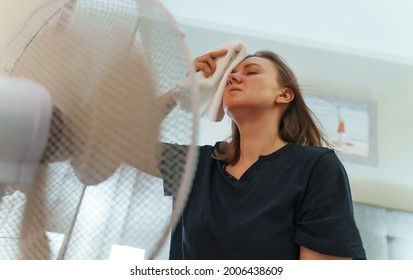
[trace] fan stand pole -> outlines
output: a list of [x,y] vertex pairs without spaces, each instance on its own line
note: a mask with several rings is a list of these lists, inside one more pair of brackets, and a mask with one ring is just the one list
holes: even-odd
[[64,239],[60,250],[58,255],[57,260],[64,260],[68,247],[70,241],[72,237],[73,231],[76,224],[77,218],[79,214],[82,203],[85,196],[85,194],[87,187],[88,186],[84,185],[82,191],[79,202],[77,205],[76,210],[68,231]]
[[[59,260],[63,260],[67,251],[68,247],[68,245],[72,236],[73,231],[80,209],[85,193],[87,186],[83,186],[83,189],[81,194],[79,203],[78,204],[68,232],[65,236],[64,240],[58,255],[57,259]],[[58,26],[63,27],[67,26],[68,23],[73,14],[78,2],[78,0],[70,0],[65,4],[63,12],[58,22]]]
[[20,233],[21,238],[19,241],[19,259],[27,260],[36,259],[43,259],[47,260],[51,258],[51,252],[48,239],[46,232],[47,219],[45,203],[45,191],[44,187],[45,171],[45,167],[41,165],[37,169],[35,184],[32,186],[28,186],[27,195],[26,193],[27,201],[24,210]]

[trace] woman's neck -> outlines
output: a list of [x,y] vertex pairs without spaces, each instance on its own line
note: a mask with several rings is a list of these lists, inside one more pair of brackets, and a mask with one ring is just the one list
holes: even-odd
[[271,154],[286,144],[286,142],[282,140],[279,134],[279,120],[275,119],[273,115],[269,118],[263,118],[240,122],[238,126],[240,133],[240,157],[239,162],[248,164],[256,161],[259,156]]

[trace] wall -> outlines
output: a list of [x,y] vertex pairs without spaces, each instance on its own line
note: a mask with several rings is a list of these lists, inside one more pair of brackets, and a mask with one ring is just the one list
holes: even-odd
[[366,0],[362,1],[352,0],[344,1],[314,0],[310,1],[304,0],[287,1],[279,0],[258,0],[250,1],[228,0],[193,0],[189,1],[169,0],[160,0],[176,18],[183,19],[187,21],[204,21],[213,26],[215,24],[231,26],[234,32],[241,33],[252,31],[257,31],[275,35],[284,40],[293,40],[298,42],[303,39],[313,43],[322,42],[318,47],[333,49],[341,48],[367,56],[379,56],[403,62],[408,61],[413,64],[413,37],[409,36],[413,22],[411,15],[413,8],[413,2],[409,0],[386,1]]

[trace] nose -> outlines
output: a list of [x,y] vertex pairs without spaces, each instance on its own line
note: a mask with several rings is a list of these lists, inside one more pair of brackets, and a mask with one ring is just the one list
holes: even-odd
[[230,73],[228,76],[227,84],[229,85],[237,83],[239,83],[241,79],[239,75],[236,73]]

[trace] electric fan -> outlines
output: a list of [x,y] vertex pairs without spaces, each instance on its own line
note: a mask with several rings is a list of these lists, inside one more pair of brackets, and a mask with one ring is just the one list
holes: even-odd
[[[108,259],[116,246],[126,246],[134,252],[145,252],[144,259],[164,258],[168,249],[168,234],[177,222],[189,191],[197,158],[196,140],[198,121],[196,84],[190,88],[193,108],[191,113],[175,110],[168,114],[168,104],[162,101],[162,95],[175,87],[183,78],[192,76],[192,64],[181,34],[172,18],[157,0],[48,0],[32,12],[0,53],[0,74],[17,78],[22,77],[43,86],[49,92],[52,106],[50,114],[51,120],[46,146],[30,184],[18,183],[1,184],[0,217],[0,259]],[[172,191],[164,188],[162,180],[156,177],[161,159],[164,163],[163,178],[169,177],[175,194],[174,199],[164,194]],[[176,154],[166,160],[161,158],[163,143],[171,143],[178,148]]]

